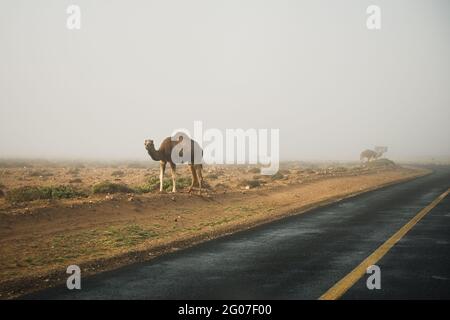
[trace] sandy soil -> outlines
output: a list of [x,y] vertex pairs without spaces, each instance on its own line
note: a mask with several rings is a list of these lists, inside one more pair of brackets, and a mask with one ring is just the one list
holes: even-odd
[[[134,262],[147,260],[159,255],[232,232],[275,220],[288,215],[301,213],[308,209],[389,184],[427,174],[426,170],[393,166],[374,166],[364,167],[354,164],[311,164],[289,163],[283,165],[280,176],[266,177],[258,175],[254,167],[209,167],[204,171],[209,187],[208,191],[202,195],[187,193],[184,188],[178,194],[152,192],[144,194],[91,195],[87,197],[61,200],[40,200],[23,203],[12,203],[0,198],[0,298],[9,298],[64,282],[67,276],[65,270],[71,264],[80,265],[84,276],[119,267]],[[0,181],[6,193],[13,188],[32,185],[38,186],[74,183],[84,190],[101,180],[115,180],[136,187],[150,177],[157,175],[157,168],[118,166],[106,166],[74,167],[41,165],[32,167],[14,167],[0,168]],[[188,173],[183,167],[182,175]],[[253,185],[256,179],[259,185]]]

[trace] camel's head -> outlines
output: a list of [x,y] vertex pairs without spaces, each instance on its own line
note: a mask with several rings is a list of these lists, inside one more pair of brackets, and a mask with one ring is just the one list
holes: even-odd
[[149,148],[154,147],[154,141],[152,140],[145,140],[144,144],[146,149],[149,150]]

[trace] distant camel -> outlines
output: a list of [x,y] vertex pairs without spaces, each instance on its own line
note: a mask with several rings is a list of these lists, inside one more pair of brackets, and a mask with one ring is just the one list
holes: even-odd
[[367,159],[367,162],[370,162],[371,160],[375,160],[379,158],[387,151],[387,147],[382,147],[376,146],[375,148],[375,152],[374,150],[370,150],[368,149],[363,151],[360,155],[360,160],[363,161],[365,160],[363,159]]
[[160,162],[160,192],[163,192],[163,182],[166,164],[170,163],[173,186],[172,192],[176,192],[176,164],[187,162],[190,168],[192,176],[192,182],[188,192],[191,192],[194,186],[198,186],[201,194],[203,181],[202,170],[202,163],[203,151],[197,142],[186,135],[182,133],[178,133],[173,137],[168,137],[164,139],[160,146],[159,150],[155,150],[154,141],[152,140],[145,140],[144,146],[152,159]]

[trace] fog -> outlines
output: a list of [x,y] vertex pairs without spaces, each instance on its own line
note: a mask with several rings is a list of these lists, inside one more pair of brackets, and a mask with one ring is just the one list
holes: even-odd
[[[278,128],[280,132],[280,156],[282,160],[358,160],[360,151],[378,145],[389,146],[387,157],[394,159],[425,159],[450,157],[450,4],[448,0],[368,1],[204,0],[136,1],[96,0],[44,1],[0,0],[0,158],[43,158],[148,159],[143,143],[146,138],[154,139],[157,144],[177,128],[193,129],[194,121],[201,120],[205,128],[269,128]],[[69,30],[66,26],[67,8],[71,3],[81,7],[81,30]],[[366,9],[371,3],[381,7],[381,30],[368,30]]]

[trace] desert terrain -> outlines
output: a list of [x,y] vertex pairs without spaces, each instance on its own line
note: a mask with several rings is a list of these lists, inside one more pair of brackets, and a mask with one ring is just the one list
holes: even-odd
[[[151,259],[159,255],[233,232],[271,221],[367,191],[427,174],[428,170],[396,165],[385,158],[367,164],[353,163],[322,163],[284,162],[275,176],[264,176],[259,173],[259,168],[251,166],[205,166],[204,173],[207,188],[200,196],[197,192],[187,193],[190,182],[188,168],[184,166],[179,167],[178,193],[159,192],[159,169],[156,163],[146,162],[118,163],[85,162],[0,161],[0,299],[6,299],[64,282],[67,276],[65,272],[68,265],[76,264],[81,267],[83,276],[117,268],[135,262]],[[163,188],[171,191],[171,180],[168,173]]]

